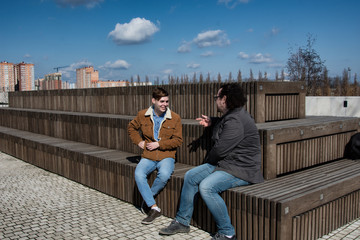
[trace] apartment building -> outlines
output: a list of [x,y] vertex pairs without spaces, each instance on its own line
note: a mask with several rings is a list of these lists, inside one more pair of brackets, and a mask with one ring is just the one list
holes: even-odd
[[14,64],[4,61],[5,62],[0,62],[0,92],[6,92],[15,91],[16,80]]
[[15,72],[16,78],[18,85],[18,90],[21,91],[27,91],[34,90],[35,88],[35,83],[34,68],[34,64],[30,64],[22,62],[20,63],[15,65]]
[[62,89],[62,74],[60,73],[53,73],[45,75],[43,84],[43,88],[40,90],[47,90]]
[[93,66],[87,66],[89,67],[85,67],[77,69],[76,70],[76,82],[77,88],[91,88],[96,87],[99,80],[99,72],[96,70],[94,70]]
[[129,82],[127,81],[117,81],[111,80],[105,81],[99,80],[96,85],[96,87],[100,88],[111,87],[123,87],[129,85]]

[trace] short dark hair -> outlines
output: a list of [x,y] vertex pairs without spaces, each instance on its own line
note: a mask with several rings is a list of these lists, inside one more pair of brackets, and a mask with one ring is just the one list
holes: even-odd
[[164,89],[160,87],[158,87],[154,89],[152,95],[154,99],[158,101],[159,100],[163,97],[165,97],[169,95],[167,91]]
[[225,83],[220,86],[221,92],[220,90],[219,97],[222,98],[226,95],[226,105],[229,110],[236,108],[242,107],[246,104],[247,100],[247,99],[240,84],[238,83]]

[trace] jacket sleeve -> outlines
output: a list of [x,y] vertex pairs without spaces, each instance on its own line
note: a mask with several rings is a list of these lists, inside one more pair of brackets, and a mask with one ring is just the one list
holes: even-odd
[[214,144],[207,156],[207,162],[213,164],[217,164],[217,162],[223,159],[232,152],[233,149],[241,142],[244,137],[244,133],[243,124],[235,118],[231,117],[226,118],[228,119],[224,119],[224,123],[218,123],[224,125],[220,128],[222,129],[217,132],[212,134],[219,134],[215,139],[216,139]]
[[168,139],[161,139],[159,142],[159,149],[162,150],[167,150],[174,149],[178,147],[182,144],[183,140],[182,133],[182,129],[181,118],[179,117],[177,117],[175,123],[174,131],[172,136]]
[[143,139],[140,135],[139,131],[140,127],[141,127],[139,113],[128,125],[128,133],[132,142],[137,145],[142,141],[143,141]]

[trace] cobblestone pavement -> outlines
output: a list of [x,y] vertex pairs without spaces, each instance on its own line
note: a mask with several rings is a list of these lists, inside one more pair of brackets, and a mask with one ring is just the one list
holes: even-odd
[[[190,239],[194,240],[211,238],[210,234],[192,226],[189,234],[181,234],[166,237],[158,234],[159,229],[168,225],[171,219],[162,216],[151,225],[141,225],[141,221],[144,217],[136,207],[112,197],[29,164],[8,155],[0,152],[0,240],[17,239],[117,239]],[[360,218],[350,224],[320,239],[360,239]]]

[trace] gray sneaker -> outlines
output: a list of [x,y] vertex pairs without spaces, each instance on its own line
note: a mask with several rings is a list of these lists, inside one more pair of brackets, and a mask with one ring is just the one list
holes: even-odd
[[236,236],[235,235],[230,238],[229,238],[222,234],[218,233],[216,233],[212,238],[212,240],[237,240]]
[[178,222],[174,219],[170,224],[168,227],[160,229],[159,234],[162,235],[171,235],[179,233],[189,233],[190,229],[190,227],[188,226],[186,226]]
[[146,224],[147,225],[152,223],[156,218],[161,216],[161,213],[158,211],[154,209],[151,209],[150,212],[149,212],[147,217],[142,220],[142,224]]

